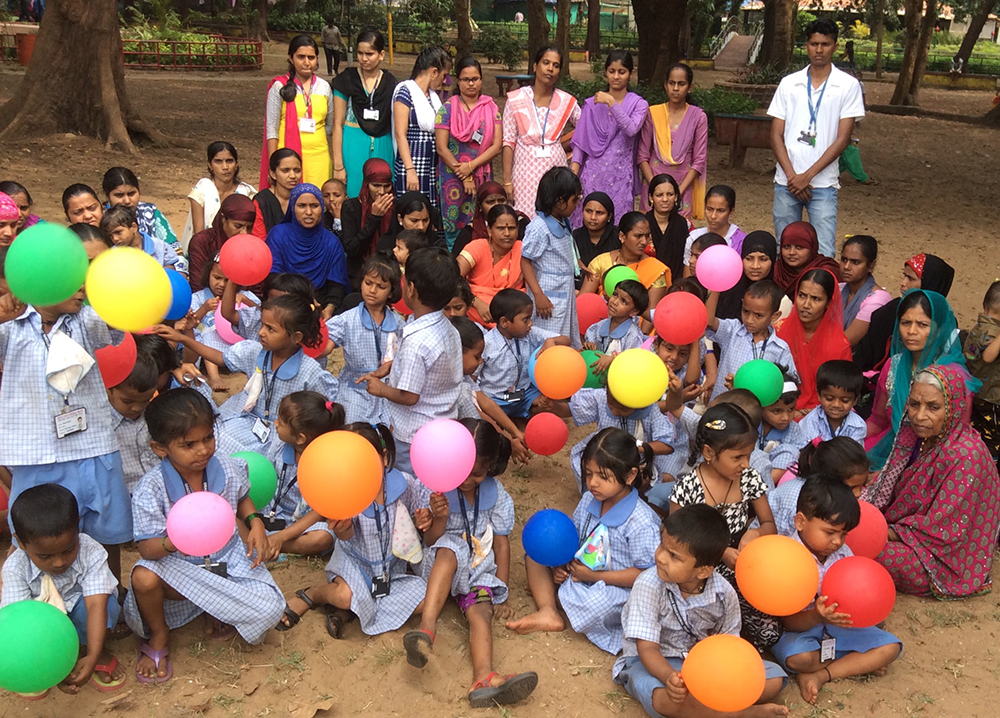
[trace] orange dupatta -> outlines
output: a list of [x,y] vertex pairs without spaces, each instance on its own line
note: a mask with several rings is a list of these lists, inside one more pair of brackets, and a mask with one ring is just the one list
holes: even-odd
[[[672,140],[669,125],[669,116],[666,103],[649,107],[650,116],[653,122],[655,137],[660,154],[664,156],[670,165],[675,166],[679,164],[672,156],[671,151]],[[692,192],[692,218],[697,219],[704,219],[706,185],[704,177],[699,173],[693,183]]]

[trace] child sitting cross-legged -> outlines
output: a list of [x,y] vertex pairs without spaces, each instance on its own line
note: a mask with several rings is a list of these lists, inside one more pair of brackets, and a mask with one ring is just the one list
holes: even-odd
[[681,671],[684,659],[695,644],[708,636],[722,634],[739,635],[741,627],[740,607],[736,592],[715,570],[731,540],[726,520],[713,508],[703,504],[693,504],[676,510],[663,522],[655,555],[655,566],[642,572],[636,579],[621,616],[625,636],[622,655],[618,657],[612,670],[613,680],[639,701],[649,716],[675,718],[716,718],[724,715],[751,718],[788,715],[788,708],[771,703],[784,687],[785,674],[776,664],[765,661],[765,687],[757,704],[737,713],[720,713],[701,704],[687,691]]
[[[835,679],[869,674],[884,675],[887,666],[899,656],[902,648],[901,641],[893,635],[876,627],[854,628],[849,614],[838,612],[836,603],[829,603],[827,597],[819,595],[814,603],[801,612],[784,618],[785,632],[772,649],[776,659],[790,671],[795,672],[802,696],[809,704],[815,704],[819,692],[824,684]],[[836,561],[853,555],[845,540],[847,533],[858,525],[860,518],[860,506],[851,489],[839,480],[819,474],[807,478],[800,491],[795,518],[795,530],[791,537],[801,542],[815,558],[820,574],[820,584],[826,573]],[[832,658],[823,654],[827,640],[834,640]],[[867,587],[857,586],[857,590],[862,591]]]
[[845,436],[864,444],[867,431],[866,421],[854,411],[854,406],[863,393],[865,380],[861,369],[851,361],[839,359],[823,362],[817,371],[816,384],[820,405],[808,413],[800,422],[803,437],[807,442],[817,437],[825,441],[838,436]]
[[595,323],[586,330],[583,348],[599,352],[602,356],[594,365],[594,373],[605,373],[616,355],[628,349],[639,348],[646,339],[641,330],[637,318],[645,314],[649,306],[649,295],[647,289],[637,280],[623,280],[617,284],[613,293],[608,299],[608,318]]

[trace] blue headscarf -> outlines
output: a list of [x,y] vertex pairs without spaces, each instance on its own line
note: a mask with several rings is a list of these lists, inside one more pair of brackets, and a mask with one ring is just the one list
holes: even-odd
[[[339,239],[331,232],[323,227],[322,220],[323,197],[319,188],[312,184],[304,183],[298,185],[291,190],[287,211],[282,222],[271,229],[267,236],[267,243],[272,253],[273,260],[271,272],[275,273],[288,272],[301,274],[309,278],[318,292],[329,280],[349,288],[345,253]],[[321,210],[316,226],[307,229],[296,220],[294,210],[297,200],[305,194],[311,194],[319,201]]]

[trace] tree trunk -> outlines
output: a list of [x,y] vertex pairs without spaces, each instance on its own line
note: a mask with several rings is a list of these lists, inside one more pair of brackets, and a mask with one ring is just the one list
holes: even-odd
[[938,15],[936,0],[927,0],[927,5],[921,26],[913,72],[909,88],[910,104],[918,106],[918,96],[921,84],[926,71],[928,55]]
[[260,40],[270,40],[267,28],[268,0],[255,0],[254,7],[254,12],[255,18],[249,30],[251,37]]
[[875,73],[877,79],[881,79],[883,72],[883,45],[885,4],[884,0],[878,0],[878,4],[876,22],[876,35],[877,39],[876,58]]
[[967,73],[967,64],[972,52],[986,22],[996,6],[998,0],[983,0],[975,14],[971,16],[968,29],[964,37],[957,55],[963,59],[963,74]]
[[121,37],[115,3],[87,0],[49,0],[36,40],[33,58],[14,96],[0,108],[0,141],[18,137],[72,132],[105,140],[106,146],[137,154],[134,138],[144,137],[158,143],[188,145],[186,141],[171,139],[149,126],[132,107],[125,88]]
[[470,55],[472,51],[473,33],[470,11],[470,0],[454,0],[454,9],[455,13],[457,30],[456,49],[456,57],[461,58]]
[[791,62],[794,40],[795,17],[797,10],[797,3],[790,0],[764,0],[764,33],[757,65],[770,65],[780,70],[787,69]]
[[299,0],[284,0],[282,8],[285,15],[297,12],[298,8]]
[[569,55],[570,49],[571,5],[571,0],[557,0],[557,17],[556,46],[560,49],[563,59],[560,69],[560,78],[567,77],[570,75],[570,59]]
[[600,55],[601,51],[600,40],[600,26],[601,16],[600,14],[601,4],[600,0],[588,0],[586,49],[592,59]]
[[638,35],[638,80],[648,82],[654,86],[662,85],[665,81],[666,69],[680,59],[679,43],[680,33],[688,0],[633,0],[632,4]]
[[697,48],[692,51],[691,43],[692,39],[692,34],[693,14],[691,4],[688,3],[683,14],[678,42],[678,54],[680,57],[693,58],[698,56]]
[[528,46],[528,74],[532,73],[534,57],[538,50],[549,43],[550,25],[547,18],[545,0],[527,0]]
[[[894,92],[889,105],[916,105],[916,99],[911,92],[913,79],[916,73],[920,42],[922,35],[922,11],[925,0],[905,0],[904,30],[906,39],[903,58]],[[936,0],[928,0],[929,4],[933,5]],[[926,64],[926,50],[923,55]],[[931,38],[929,34],[927,38],[928,44]],[[931,14],[936,15],[932,10]]]

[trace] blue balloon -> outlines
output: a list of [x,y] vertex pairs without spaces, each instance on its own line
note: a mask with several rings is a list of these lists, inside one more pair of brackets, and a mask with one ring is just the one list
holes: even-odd
[[537,360],[541,347],[538,347],[529,357],[527,368],[531,383],[537,388],[537,385],[535,377],[535,368]]
[[170,320],[180,320],[186,316],[191,307],[192,299],[192,292],[187,279],[182,275],[174,270],[168,269],[164,269],[170,281],[172,290],[172,303],[166,315],[165,319]]
[[570,517],[557,509],[543,509],[531,516],[525,524],[522,533],[522,544],[526,554],[537,563],[550,567],[562,566],[571,562],[579,547],[579,539],[576,527]]

